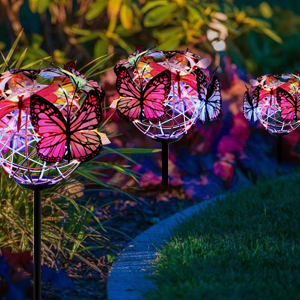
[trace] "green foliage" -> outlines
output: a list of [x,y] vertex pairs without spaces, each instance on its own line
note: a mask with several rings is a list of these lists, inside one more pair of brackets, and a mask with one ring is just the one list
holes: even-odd
[[[60,183],[48,190],[43,191],[42,214],[42,254],[45,261],[52,266],[56,265],[58,256],[71,260],[76,257],[97,271],[102,272],[95,264],[86,259],[86,255],[93,257],[91,250],[96,250],[110,245],[105,229],[95,213],[96,206],[90,201],[85,198],[85,185],[95,192],[112,191],[135,200],[137,199],[125,190],[123,184],[110,181],[107,174],[121,173],[137,182],[141,174],[131,170],[131,164],[117,163],[127,161],[133,164],[137,163],[128,155],[137,154],[146,154],[159,151],[148,149],[116,149],[103,145],[103,149],[98,156],[78,168],[68,180]],[[0,168],[0,249],[7,248],[15,252],[31,250],[33,242],[33,200],[32,193],[22,188]],[[25,66],[27,52],[26,48],[19,57],[11,61],[22,35],[21,31],[6,57],[1,53],[4,62],[0,66],[0,72],[4,71],[8,66],[28,68],[45,63],[43,59],[36,60]],[[105,55],[95,59],[83,67],[87,77],[94,77],[112,55]],[[112,155],[117,156],[113,162],[102,157]],[[98,130],[103,131],[106,123],[110,121],[108,117]],[[107,137],[117,134],[112,132]]]
[[195,215],[181,224],[174,232],[173,238],[160,252],[160,258],[156,265],[157,271],[155,278],[158,288],[149,293],[147,299],[157,299],[161,300],[174,299],[292,299],[298,299],[298,276],[300,264],[300,240],[299,235],[300,225],[299,220],[300,204],[298,200],[300,189],[299,184],[300,176],[299,172],[289,177],[267,181],[262,180],[255,186],[227,195],[226,199],[217,201],[214,205],[209,206],[202,212]]
[[[107,155],[116,154],[134,163],[133,159],[126,155],[131,154],[145,154],[158,151],[145,149],[112,149],[105,147],[98,158],[85,163],[83,167],[79,167],[67,182],[63,182],[48,190],[43,191],[42,214],[42,247],[43,257],[50,265],[55,265],[57,256],[61,255],[68,260],[76,257],[100,272],[97,267],[84,258],[83,254],[93,257],[90,249],[96,250],[109,245],[108,237],[105,231],[105,227],[94,213],[96,208],[85,196],[85,184],[94,192],[114,191],[135,200],[136,198],[121,188],[119,183],[104,180],[108,171],[112,170],[126,175],[138,182],[139,174],[131,170],[131,166],[101,161],[102,157]],[[8,248],[16,252],[30,250],[33,242],[33,200],[32,193],[22,188],[10,178],[1,168],[0,175],[0,248]]]
[[[254,35],[260,52],[270,45],[282,42],[282,38],[274,28],[278,29],[273,20],[277,13],[268,3],[262,2],[258,8],[248,7],[239,8],[237,5],[225,0],[212,1],[188,0],[155,0],[151,1],[139,0],[99,0],[87,2],[75,1],[42,1],[30,0],[25,20],[21,20],[25,27],[26,36],[21,39],[21,45],[16,58],[27,48],[27,61],[37,59],[51,53],[55,62],[60,64],[67,61],[67,57],[80,62],[85,62],[102,55],[115,53],[114,61],[118,61],[121,55],[133,53],[136,45],[141,43],[147,48],[158,45],[162,50],[174,50],[178,48],[194,48],[214,55],[213,41],[221,39],[227,41],[227,51],[235,63],[247,68],[251,71],[257,72],[259,68],[251,66],[250,62],[256,61],[257,57],[260,53],[251,54],[248,40]],[[27,20],[40,24],[32,35],[26,32]],[[9,26],[16,28],[20,20],[7,20]],[[214,40],[207,39],[209,31],[214,31]],[[248,47],[246,53],[239,50],[244,47]],[[236,52],[240,54],[236,59]]]
[[260,28],[265,35],[258,34],[256,30],[247,32],[232,41],[229,41],[228,50],[233,62],[237,65],[245,68],[250,73],[257,76],[264,74],[274,73],[293,72],[299,68],[299,53],[296,46],[300,43],[300,37],[299,33],[300,25],[300,15],[291,9],[283,9],[273,3],[271,7],[267,2],[262,2],[256,9],[248,5],[240,8],[252,15]]

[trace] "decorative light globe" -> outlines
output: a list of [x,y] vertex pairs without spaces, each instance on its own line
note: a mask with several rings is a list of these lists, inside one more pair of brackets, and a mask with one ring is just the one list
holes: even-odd
[[154,77],[165,70],[171,71],[171,88],[167,98],[162,102],[166,113],[163,120],[153,122],[146,119],[137,119],[132,122],[136,128],[146,135],[153,139],[165,140],[178,139],[184,135],[197,120],[200,104],[197,90],[196,81],[189,80],[190,76],[194,76],[193,71],[201,59],[197,56],[187,51],[171,51],[149,50],[136,55],[134,54],[127,59],[119,62],[118,66],[124,66],[132,73],[132,77],[137,89],[139,88],[140,82],[144,82],[145,85]]
[[[36,133],[30,119],[30,111],[29,102],[30,96],[37,93],[49,100],[66,116],[68,109],[70,108],[71,119],[79,109],[80,96],[84,96],[84,88],[90,89],[88,85],[80,89],[80,92],[75,92],[75,86],[71,79],[66,75],[62,74],[59,69],[42,69],[40,70],[10,70],[2,74],[0,78],[0,113],[5,114],[0,121],[0,162],[4,170],[19,183],[23,184],[40,185],[52,185],[66,178],[76,170],[80,163],[75,160],[64,160],[54,163],[43,161],[38,157],[36,150],[36,144],[40,141],[41,137]],[[6,106],[2,104],[6,102]]]
[[282,109],[278,103],[276,93],[277,95],[276,89],[280,87],[287,91],[294,97],[298,93],[299,83],[295,77],[291,74],[285,74],[281,75],[266,75],[259,78],[258,81],[261,88],[260,92],[260,96],[257,109],[257,114],[259,119],[261,123],[268,132],[274,135],[285,135],[296,129],[300,124],[299,120],[284,121],[281,117],[281,113]]

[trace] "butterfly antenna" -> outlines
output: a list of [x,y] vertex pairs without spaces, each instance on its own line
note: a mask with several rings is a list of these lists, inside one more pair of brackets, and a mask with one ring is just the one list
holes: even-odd
[[153,46],[145,51],[147,52],[145,53],[148,53],[148,51],[152,50],[161,44],[161,43],[155,46]]
[[213,72],[213,76],[215,76],[215,74],[218,68],[218,65],[215,70]]
[[50,65],[56,67],[54,68],[59,68],[59,69],[61,68],[56,65],[44,59],[42,59],[44,62],[49,64]]
[[249,93],[249,88],[245,85],[246,88]]
[[178,60],[180,61],[176,62],[176,65],[182,62],[182,60]]

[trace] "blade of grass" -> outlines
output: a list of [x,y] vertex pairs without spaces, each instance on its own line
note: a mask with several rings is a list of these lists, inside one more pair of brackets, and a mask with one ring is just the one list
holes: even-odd
[[101,56],[97,58],[96,58],[90,62],[88,63],[84,66],[78,70],[80,72],[84,69],[86,68],[95,62],[101,59],[105,58],[110,54],[106,54],[102,56]]
[[[6,62],[7,66],[12,56],[23,33],[23,28],[18,35],[12,46],[7,55],[5,59],[5,64]],[[5,69],[1,68],[0,72],[2,73]]]
[[19,59],[18,60],[17,65],[16,63],[16,67],[17,69],[21,67],[22,64],[24,59],[25,59],[27,51],[27,48],[25,48],[25,49],[22,53]]

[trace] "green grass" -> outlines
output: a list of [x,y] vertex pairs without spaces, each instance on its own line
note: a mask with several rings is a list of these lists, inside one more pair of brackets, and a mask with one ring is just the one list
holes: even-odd
[[147,300],[165,300],[230,299],[294,299],[300,299],[300,172],[289,177],[260,182],[235,193],[230,193],[226,199],[217,201],[215,205],[211,205],[204,211],[187,220],[175,230],[171,241],[160,252],[160,258],[156,264],[157,272],[154,276],[158,288],[147,293]]

